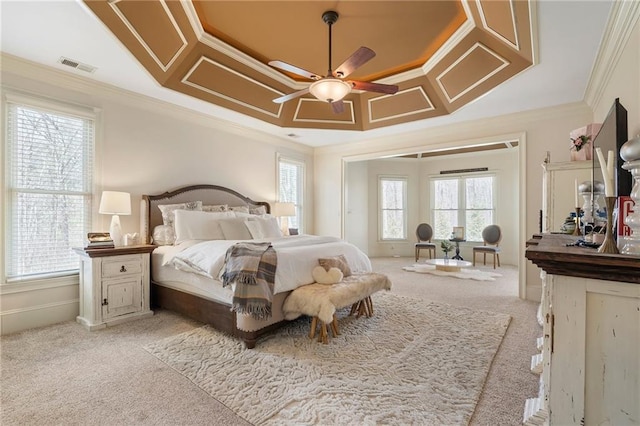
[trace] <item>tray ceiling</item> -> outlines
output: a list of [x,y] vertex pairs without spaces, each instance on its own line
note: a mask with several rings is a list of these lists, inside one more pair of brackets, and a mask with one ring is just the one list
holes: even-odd
[[[93,0],[84,2],[135,57],[160,85],[282,127],[352,130],[366,130],[435,117],[451,113],[476,99],[533,64],[531,15],[529,1],[488,0],[454,1],[282,1],[236,1]],[[267,66],[268,61],[278,59],[324,76],[328,67],[328,28],[320,17],[325,10],[336,10],[340,16],[332,30],[332,64],[338,65],[362,45],[372,49],[378,54],[349,77],[362,81],[375,81],[399,86],[398,94],[390,95],[354,91],[344,99],[344,113],[334,114],[330,106],[310,95],[280,104],[272,103],[273,99],[306,88],[310,82]]]

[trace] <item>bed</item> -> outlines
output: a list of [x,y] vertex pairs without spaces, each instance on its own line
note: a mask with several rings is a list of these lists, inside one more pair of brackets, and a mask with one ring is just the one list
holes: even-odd
[[[312,263],[317,266],[318,258],[339,255],[345,256],[354,273],[371,271],[371,264],[367,256],[353,245],[335,238],[303,235],[286,237],[249,232],[249,238],[257,242],[270,241],[278,254],[278,264],[271,316],[267,319],[256,319],[249,315],[231,311],[233,292],[231,286],[223,287],[217,271],[225,265],[212,257],[216,251],[222,252],[235,243],[243,241],[247,233],[234,234],[233,239],[221,240],[213,234],[194,239],[184,238],[184,217],[214,217],[200,213],[201,209],[219,215],[218,211],[225,206],[227,211],[233,208],[234,216],[248,218],[244,223],[250,229],[249,221],[274,222],[267,202],[255,201],[231,189],[216,185],[203,184],[183,187],[157,195],[143,195],[141,207],[141,231],[145,243],[159,244],[151,255],[151,302],[153,306],[177,312],[239,338],[250,348],[254,348],[258,338],[264,334],[273,331],[285,322],[282,306],[289,293],[298,286],[312,283]],[[183,221],[172,225],[183,236],[171,244],[165,238],[167,211],[173,211],[174,219]],[[183,260],[195,255],[195,259],[209,259],[199,268]],[[227,220],[226,216],[219,222],[227,224],[241,222],[240,218]],[[192,213],[181,211],[184,209],[198,210]],[[176,206],[189,206],[172,210]]]

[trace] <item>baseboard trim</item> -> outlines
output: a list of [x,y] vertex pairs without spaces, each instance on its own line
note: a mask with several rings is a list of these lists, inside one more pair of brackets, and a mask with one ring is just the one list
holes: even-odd
[[5,335],[33,328],[46,326],[66,321],[74,321],[79,312],[79,299],[71,299],[52,303],[26,307],[0,312],[0,334]]

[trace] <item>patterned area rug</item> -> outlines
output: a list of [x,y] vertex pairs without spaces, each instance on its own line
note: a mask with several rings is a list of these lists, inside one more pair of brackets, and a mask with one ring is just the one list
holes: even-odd
[[309,320],[304,318],[294,321],[259,341],[255,349],[248,350],[237,340],[206,326],[149,345],[144,348],[167,364],[243,418],[255,425],[272,424],[467,424],[471,418],[493,359],[510,321],[509,315],[473,310],[380,292],[372,296],[375,312],[372,318],[346,316],[349,311],[342,310],[337,315],[341,334],[324,345],[307,337]]
[[495,277],[503,276],[498,273],[464,268],[459,272],[449,272],[436,270],[435,266],[426,264],[413,264],[415,265],[403,267],[403,270],[420,273],[426,273],[441,276],[448,276],[463,279],[469,279],[479,281],[495,281]]

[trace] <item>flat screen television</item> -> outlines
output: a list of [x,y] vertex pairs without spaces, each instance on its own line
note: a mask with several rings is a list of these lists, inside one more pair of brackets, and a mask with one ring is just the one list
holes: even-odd
[[630,195],[632,187],[632,177],[629,171],[622,169],[623,161],[620,156],[620,148],[628,139],[627,110],[620,103],[617,97],[607,116],[603,122],[600,130],[593,141],[593,147],[594,151],[593,160],[594,176],[600,175],[600,167],[594,148],[600,147],[606,159],[607,157],[607,152],[611,150],[614,154],[615,163],[614,170],[614,194],[617,196],[626,196]]

